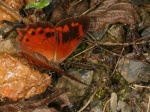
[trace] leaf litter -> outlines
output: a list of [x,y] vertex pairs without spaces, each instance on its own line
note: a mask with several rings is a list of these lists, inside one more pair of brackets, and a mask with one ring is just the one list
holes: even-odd
[[[80,111],[89,112],[97,112],[101,111],[105,112],[114,111],[127,111],[148,112],[150,107],[150,101],[149,96],[150,91],[149,86],[150,86],[149,67],[149,30],[146,28],[149,28],[150,22],[149,14],[150,10],[150,4],[148,0],[143,1],[125,0],[88,0],[90,1],[82,0],[79,1],[75,0],[65,0],[64,2],[60,1],[53,0],[48,6],[43,8],[43,10],[39,9],[35,11],[31,11],[30,14],[25,17],[20,17],[19,12],[24,5],[26,5],[27,1],[23,2],[24,1],[17,1],[14,3],[10,0],[10,1],[15,7],[11,7],[7,0],[0,0],[0,7],[4,7],[4,11],[0,12],[9,16],[11,18],[4,18],[5,16],[1,17],[0,20],[5,20],[13,22],[16,20],[25,22],[33,21],[48,20],[55,24],[59,21],[68,17],[72,17],[81,15],[86,14],[90,19],[90,24],[89,31],[81,44],[69,58],[62,63],[61,67],[65,69],[70,74],[78,78],[83,82],[87,83],[88,86],[83,85],[73,81],[58,74],[52,72],[53,79],[53,83],[48,85],[52,91],[57,91],[53,94],[49,91],[49,95],[56,95],[56,99],[50,98],[49,103],[52,99],[52,103],[47,104],[47,102],[43,102],[36,97],[27,101],[23,101],[23,105],[20,100],[15,107],[16,103],[10,102],[5,100],[5,98],[1,98],[3,106],[2,106],[1,110],[4,111],[11,107],[13,109],[16,111],[20,111],[24,108],[26,108],[27,112],[32,111],[38,111],[42,109],[51,112],[52,107],[56,111],[77,112],[75,111],[82,112]],[[3,47],[0,48],[4,50],[0,50],[2,54],[6,53],[8,48],[9,48],[8,53],[13,53],[17,54],[16,51],[17,50],[16,45],[7,48]],[[34,102],[33,105],[35,105],[32,109],[26,106],[29,102],[33,102],[33,101],[41,102],[39,106]],[[8,40],[12,41],[11,33],[4,38],[2,36],[2,40],[0,44]],[[7,31],[6,24],[1,24],[1,35],[3,35],[3,31]],[[60,93],[56,90],[66,90],[62,87],[70,88],[67,91]],[[59,98],[60,94],[65,94],[65,97],[60,99]],[[65,102],[65,100],[70,103],[64,103],[65,107],[61,102]],[[51,12],[47,12],[48,9],[51,9]],[[31,69],[37,70],[37,67]],[[113,100],[116,103],[112,104]],[[43,98],[42,94],[39,96]],[[16,5],[20,3],[21,2],[21,5]],[[45,97],[46,100],[49,97]],[[15,32],[15,29],[12,31]],[[115,94],[115,98],[113,97]],[[59,100],[55,100],[58,98]]]

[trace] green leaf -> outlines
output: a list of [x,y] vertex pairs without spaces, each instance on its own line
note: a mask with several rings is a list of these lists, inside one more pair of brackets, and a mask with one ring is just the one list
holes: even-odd
[[26,5],[25,9],[32,8],[33,7],[37,9],[40,9],[45,7],[49,5],[52,0],[42,0],[39,2],[31,2]]

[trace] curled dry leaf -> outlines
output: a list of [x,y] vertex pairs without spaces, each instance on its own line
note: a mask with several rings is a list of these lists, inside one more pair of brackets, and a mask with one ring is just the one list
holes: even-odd
[[102,4],[98,6],[98,8],[92,11],[88,14],[91,18],[91,22],[90,22],[91,24],[90,31],[95,31],[100,30],[110,25],[111,24],[118,23],[122,23],[130,25],[134,25],[139,23],[140,21],[140,17],[137,7],[133,5],[130,3],[126,2],[122,2],[115,0],[107,0],[102,3]]
[[31,2],[36,1],[34,0],[14,0],[16,1],[12,0],[1,0],[0,4],[1,3],[2,5],[2,3],[8,5],[6,6],[10,6],[8,7],[13,10],[18,12],[19,14],[19,12],[22,7],[23,6],[28,3]]
[[30,2],[35,2],[35,0],[24,0],[24,1],[26,4]]
[[[79,16],[83,13],[88,9],[88,2],[85,0],[80,1],[82,2],[74,3],[71,7],[70,5],[70,10],[66,11],[70,14],[69,15],[74,17],[76,16]],[[78,0],[76,0],[76,1],[77,1]]]
[[[91,0],[90,4],[90,8],[91,7],[98,3],[101,5],[98,7],[97,6],[97,10],[105,9],[111,6],[111,5],[116,3],[120,1],[121,2],[123,0]],[[95,9],[95,11],[96,11],[96,10]]]
[[22,58],[16,57],[17,56],[13,56],[6,54],[1,54],[0,57],[0,93],[1,99],[6,97],[14,101],[25,98],[28,98],[37,94],[40,94],[46,90],[47,86],[49,86],[51,82],[51,78],[46,74],[44,73],[42,74],[38,71],[37,71],[32,67],[28,64],[28,61]]
[[[35,97],[29,100],[22,101],[10,104],[5,104],[7,105],[0,106],[0,112],[11,112],[9,111],[14,112],[59,112],[58,110],[59,106],[62,107],[61,110],[68,106],[69,107],[71,107],[71,104],[68,98],[65,93],[68,90],[64,88],[60,88],[62,89],[57,90],[54,92],[53,93],[49,91],[47,91],[44,93],[39,95],[39,97]],[[53,106],[56,105],[57,105],[57,107]]]
[[1,0],[1,2],[3,2],[9,6],[9,7],[15,11],[18,11],[19,13],[19,11],[24,4],[24,0],[14,0],[16,1],[12,0]]
[[19,15],[19,12],[21,8],[24,4],[23,0],[14,0],[16,1],[12,0],[1,0],[0,3],[0,12],[1,16],[0,17],[0,21],[5,20],[11,21],[18,20],[19,20],[18,16],[16,15]]
[[[6,7],[5,9],[1,4],[0,6],[0,13],[1,17],[0,15],[0,21],[4,20],[13,21],[17,18],[13,16],[10,14],[10,11],[6,11]],[[4,26],[2,25],[4,24],[0,23],[0,27]]]
[[[34,0],[0,0],[0,12],[1,16],[0,17],[0,21],[4,20],[11,21],[11,22],[15,20],[19,20],[19,22],[22,18],[20,15],[20,11],[23,6],[27,3],[31,2],[32,1],[36,1]],[[0,23],[0,28],[3,24]]]
[[60,21],[68,17],[80,16],[80,15],[88,9],[88,2],[85,0],[80,1],[82,2],[77,2],[77,0],[73,0],[71,1],[67,2],[69,1],[67,1],[59,4],[54,10],[51,16],[50,21],[54,24],[55,24]]

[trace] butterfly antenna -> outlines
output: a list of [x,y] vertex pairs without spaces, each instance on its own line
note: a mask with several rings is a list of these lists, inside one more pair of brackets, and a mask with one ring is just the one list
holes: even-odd
[[58,71],[63,75],[75,81],[85,85],[88,86],[88,85],[83,82],[82,81],[78,79],[73,76],[72,76],[63,70],[61,69]]
[[44,63],[43,62],[43,67],[44,65],[47,69],[54,70],[56,72],[60,73],[65,76],[75,81],[84,85],[89,86],[83,82],[82,81],[78,79],[73,76],[69,75],[68,73],[63,70],[59,68],[52,67]]

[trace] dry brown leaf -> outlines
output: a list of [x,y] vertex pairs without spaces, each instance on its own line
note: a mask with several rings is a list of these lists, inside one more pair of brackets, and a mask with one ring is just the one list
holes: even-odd
[[85,0],[80,1],[82,2],[77,2],[77,0],[74,0],[70,1],[68,3],[68,1],[60,3],[54,10],[51,16],[50,21],[54,24],[55,24],[60,21],[66,18],[70,17],[79,16],[88,9],[88,2]]
[[122,0],[91,0],[90,4],[90,8],[91,7],[96,4],[99,3],[100,3],[98,7],[97,6],[96,10],[108,9],[107,8],[120,1]]
[[[54,102],[56,104],[57,101],[57,104],[61,106],[62,108],[66,106],[70,106],[71,104],[68,98],[65,93],[67,90],[66,88],[62,88],[58,90],[57,90],[54,92],[53,93],[49,92],[39,95],[39,97],[36,97],[30,100],[17,102],[18,103],[7,104],[3,106],[0,106],[0,112],[11,112],[9,111],[14,112],[58,112],[58,106],[55,110],[55,107],[49,105]],[[42,97],[44,96],[46,95],[46,97]],[[48,105],[50,106],[47,106]]]
[[126,2],[122,2],[115,0],[107,0],[101,5],[99,5],[98,8],[97,8],[88,14],[91,18],[91,23],[90,23],[91,25],[89,30],[92,31],[97,31],[109,26],[110,24],[121,23],[127,24],[130,25],[134,25],[139,23],[140,21],[140,16],[136,6],[135,6],[130,3]]
[[[25,4],[31,1],[36,1],[34,0],[0,0],[0,12],[1,16],[0,17],[0,21],[5,20],[11,21],[11,22],[15,20],[23,21],[27,23],[28,21],[29,23],[29,20],[25,18],[22,18],[20,14],[20,11],[23,6],[25,6]],[[0,23],[0,27],[4,24]]]

